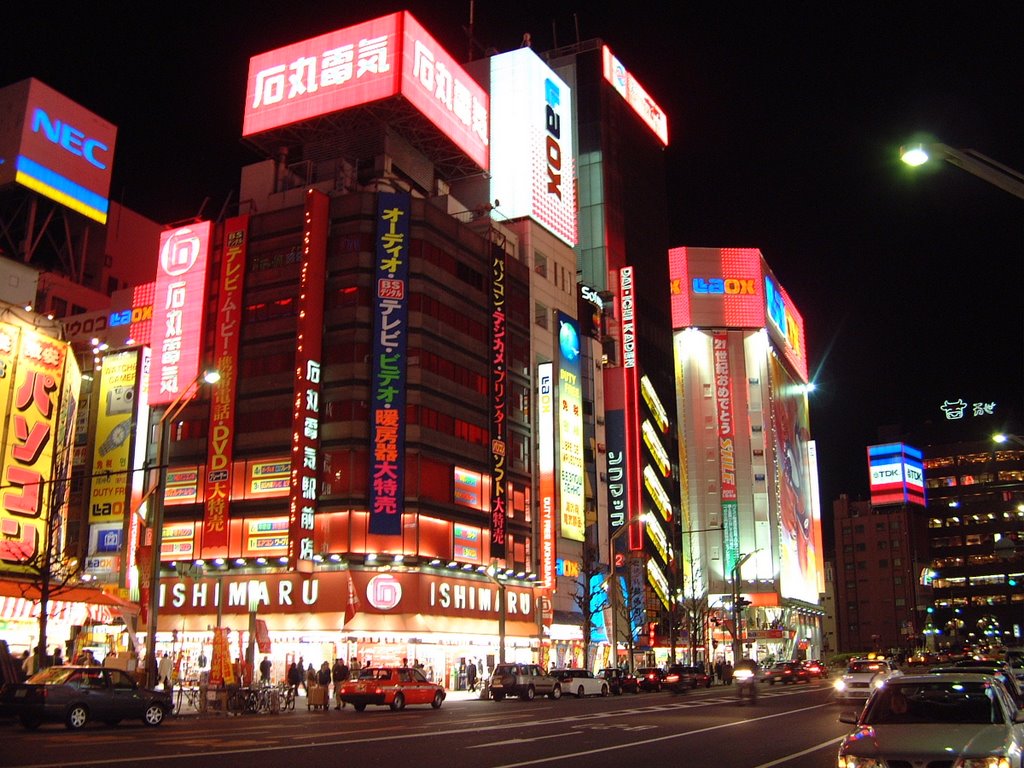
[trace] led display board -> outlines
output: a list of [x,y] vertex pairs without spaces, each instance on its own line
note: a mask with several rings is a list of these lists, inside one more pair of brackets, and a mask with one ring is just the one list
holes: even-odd
[[672,325],[674,329],[693,327],[759,328],[765,325],[765,316],[760,252],[753,248],[703,248],[679,247],[668,250]]
[[655,134],[664,146],[668,144],[668,135],[667,118],[664,112],[615,56],[606,45],[602,47],[604,78],[626,101],[641,119]]
[[806,355],[803,319],[785,290],[766,269],[766,273],[764,278],[767,325],[769,333],[802,382],[806,383],[808,379],[808,364]]
[[570,88],[528,47],[493,56],[490,60],[491,128],[491,176],[490,199],[497,202],[495,212],[507,219],[530,217],[570,246],[577,242],[573,131]]
[[380,193],[378,197],[374,305],[374,326],[370,410],[371,415],[369,529],[371,533],[393,536],[401,536],[404,504],[404,469],[409,283],[409,263],[411,200],[408,193]]
[[558,408],[559,502],[561,535],[565,538],[582,542],[585,534],[584,501],[583,409],[580,355],[580,341],[576,320],[561,312],[557,312],[559,361],[558,382]]
[[133,349],[105,355],[99,374],[99,396],[96,404],[95,429],[89,497],[89,525],[122,521],[129,501],[129,489],[132,478],[133,442],[138,416],[140,351]]
[[488,170],[489,106],[487,94],[408,12],[398,12],[254,56],[250,60],[243,120],[243,137],[306,120],[401,95],[483,170]]
[[106,223],[109,207],[109,193],[117,128],[34,78],[0,89],[0,186],[14,182],[32,190],[102,224]]
[[199,372],[207,282],[206,278],[211,222],[205,221],[161,233],[153,312],[152,340],[153,356],[149,380],[148,401],[151,406],[171,404],[191,386]]
[[914,503],[924,507],[926,503],[922,451],[902,443],[892,443],[867,447],[871,502],[875,506],[890,504]]

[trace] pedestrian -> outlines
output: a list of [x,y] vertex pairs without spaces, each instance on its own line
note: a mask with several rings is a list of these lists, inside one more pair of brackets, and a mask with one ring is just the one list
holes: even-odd
[[305,686],[306,695],[309,696],[309,693],[313,686],[317,685],[317,672],[312,663],[309,664],[305,672],[304,688]]
[[165,651],[159,661],[158,674],[158,678],[163,684],[165,691],[171,687],[171,682],[170,678],[173,670],[173,661],[170,655]]
[[327,697],[330,687],[332,679],[332,672],[330,664],[325,660],[318,671],[316,679],[317,685],[324,689],[324,693],[325,711],[327,707]]
[[477,668],[475,662],[471,659],[468,664],[466,670],[467,687],[469,691],[476,691],[477,681]]
[[732,685],[733,670],[733,666],[730,662],[726,662],[723,666],[723,684],[728,685]]
[[350,670],[351,675],[355,675],[362,667],[356,656],[351,657]]
[[271,680],[272,663],[267,655],[261,662],[259,667],[260,673],[260,682],[263,684],[270,685]]
[[54,666],[62,666],[64,662],[62,656],[62,652],[60,646],[55,646],[53,651],[52,664]]
[[403,657],[401,665],[404,669],[408,667],[408,661],[407,657]]
[[720,658],[716,660],[714,668],[714,674],[717,679],[719,683],[723,683],[723,659]]
[[287,678],[288,685],[290,686],[292,695],[297,696],[298,687],[303,683],[303,674],[297,664],[293,660],[288,667]]
[[337,710],[345,707],[345,703],[341,697],[341,689],[344,682],[348,680],[350,675],[350,671],[348,667],[341,658],[336,658],[332,670],[332,680],[334,684],[334,695],[336,703],[335,708]]

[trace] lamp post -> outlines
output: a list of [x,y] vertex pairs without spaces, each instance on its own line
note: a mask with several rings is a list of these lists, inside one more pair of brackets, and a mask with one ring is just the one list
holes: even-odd
[[497,558],[492,558],[486,572],[498,588],[499,612],[498,618],[499,640],[499,650],[498,663],[505,663],[506,627],[506,585],[504,572],[500,571],[497,564]]
[[742,643],[739,624],[742,607],[739,603],[740,598],[739,589],[739,576],[742,565],[761,549],[757,549],[751,552],[741,555],[731,570],[733,600],[732,604],[733,624],[732,641],[733,665],[741,658]]
[[215,370],[204,370],[193,379],[165,409],[157,425],[158,434],[157,457],[158,481],[147,493],[144,500],[151,498],[152,511],[149,516],[151,536],[150,571],[150,588],[147,612],[147,629],[145,658],[147,687],[155,687],[157,674],[155,643],[159,605],[159,577],[164,509],[164,493],[169,455],[170,434],[167,424],[177,418],[198,391],[198,385],[202,383],[213,384],[220,380],[220,373]]
[[933,157],[943,160],[970,173],[999,188],[1019,198],[1024,199],[1024,175],[972,149],[955,149],[941,143],[918,143],[901,147],[900,152],[901,161],[910,166],[917,167],[927,162]]

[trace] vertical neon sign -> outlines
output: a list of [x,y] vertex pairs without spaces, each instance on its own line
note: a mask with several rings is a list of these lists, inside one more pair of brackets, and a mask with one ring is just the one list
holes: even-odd
[[639,487],[641,472],[639,410],[639,381],[636,342],[636,312],[633,267],[627,266],[619,269],[619,293],[618,297],[622,352],[627,499],[627,514],[638,518],[630,525],[629,550],[636,551],[643,549],[643,522],[639,519],[641,498]]
[[555,491],[554,470],[554,404],[553,363],[543,363],[538,366],[538,401],[539,405],[538,428],[538,452],[541,558],[541,572],[542,586],[548,590],[554,590],[556,583],[556,548],[554,518]]
[[492,556],[502,558],[506,556],[506,468],[507,449],[506,428],[507,402],[506,379],[507,366],[506,355],[506,315],[505,310],[506,256],[502,248],[492,247],[491,303],[491,403],[490,407],[491,471],[490,526]]
[[401,535],[404,498],[404,454],[407,350],[409,214],[411,202],[408,193],[380,193],[378,197],[373,352],[371,387],[371,449],[369,504],[369,531],[374,534]]
[[739,555],[738,500],[736,477],[735,440],[736,434],[734,422],[733,390],[731,382],[731,369],[728,354],[728,337],[726,332],[717,332],[712,335],[713,346],[714,384],[718,429],[721,501],[723,517],[726,563],[726,571],[730,573]]

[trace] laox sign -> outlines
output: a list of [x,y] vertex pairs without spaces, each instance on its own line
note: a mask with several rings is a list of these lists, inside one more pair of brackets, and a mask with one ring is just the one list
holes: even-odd
[[731,295],[756,295],[757,278],[693,278],[692,283],[692,291],[696,294]]

